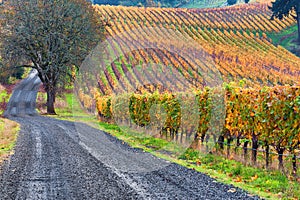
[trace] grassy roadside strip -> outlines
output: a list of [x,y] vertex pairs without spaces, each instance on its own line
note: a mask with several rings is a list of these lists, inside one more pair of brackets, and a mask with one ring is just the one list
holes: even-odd
[[277,171],[269,171],[246,166],[236,161],[223,158],[224,157],[209,154],[205,154],[191,149],[185,149],[174,143],[169,143],[162,139],[150,137],[149,135],[133,132],[121,126],[121,128],[117,125],[100,122],[94,117],[83,111],[78,101],[74,98],[72,94],[67,94],[66,97],[68,108],[61,109],[57,110],[58,115],[55,118],[86,123],[94,127],[104,131],[127,143],[132,147],[139,148],[156,156],[209,175],[219,181],[227,184],[231,184],[235,186],[243,189],[251,193],[262,197],[266,199],[298,199],[300,196],[300,186],[299,182],[289,180],[288,178]]
[[66,105],[67,106],[59,107],[56,106],[56,111],[57,115],[49,115],[49,117],[52,117],[57,119],[64,120],[80,122],[85,123],[95,128],[99,128],[98,122],[99,124],[99,122],[97,118],[84,110],[81,106],[79,102],[74,96],[74,94],[65,94],[65,97],[62,99],[61,100],[65,101]]
[[10,94],[8,94],[5,88],[1,85],[0,86],[0,114],[1,116],[4,112],[6,105],[7,104],[10,97]]
[[243,189],[251,193],[267,199],[297,199],[300,195],[300,185],[295,181],[291,181],[279,172],[273,171],[269,171],[246,166],[236,161],[223,158],[224,157],[209,154],[205,154],[188,148],[182,155],[182,149],[174,144],[168,144],[166,149],[166,141],[161,139],[150,137],[141,133],[138,135],[135,133],[127,131],[121,131],[126,129],[121,129],[116,125],[99,122],[100,129],[111,134],[121,140],[136,148],[140,148],[147,152],[151,153],[156,156],[181,165],[206,174],[214,178],[223,183],[230,184]]
[[0,118],[0,164],[11,154],[13,153],[13,148],[15,145],[17,137],[18,134],[17,134],[20,129],[19,124],[10,120],[2,118]]

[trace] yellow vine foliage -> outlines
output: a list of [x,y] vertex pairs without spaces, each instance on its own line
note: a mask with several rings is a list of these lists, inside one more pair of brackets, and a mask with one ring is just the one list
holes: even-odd
[[[275,146],[285,147],[287,149],[294,149],[299,148],[300,136],[300,86],[281,86],[257,88],[244,88],[237,86],[228,84],[225,88],[225,102],[226,114],[224,127],[221,131],[225,129],[231,134],[226,137],[251,139],[255,135],[259,141]],[[112,121],[112,116],[117,117],[121,120],[129,119],[134,123],[140,126],[148,126],[151,122],[150,110],[153,105],[161,104],[165,111],[165,120],[160,129],[175,133],[188,134],[192,132],[200,137],[206,134],[210,124],[212,104],[211,97],[213,93],[212,89],[207,88],[203,90],[196,91],[194,94],[197,100],[197,107],[199,118],[197,118],[199,126],[197,130],[190,126],[192,118],[185,117],[183,111],[190,110],[191,106],[186,104],[187,110],[178,102],[182,99],[189,102],[183,94],[160,93],[126,94],[117,97],[111,96],[98,96],[96,101],[99,115],[104,117],[108,121]],[[120,108],[118,113],[113,113],[113,108],[120,106],[120,102],[125,102],[129,103],[129,108],[128,112],[124,112]],[[162,116],[155,116],[161,120]],[[178,130],[181,125],[182,130]],[[115,98],[119,99],[116,102]]]
[[[237,82],[243,79],[247,79],[248,86],[263,85],[271,86],[288,84],[295,85],[299,83],[299,65],[300,59],[280,46],[274,46],[271,42],[266,33],[271,32],[278,32],[297,23],[292,16],[287,17],[283,20],[270,20],[271,12],[268,7],[268,3],[254,4],[240,5],[222,8],[200,9],[150,8],[145,8],[114,6],[95,6],[100,15],[105,17],[109,22],[106,28],[107,32],[110,36],[114,36],[124,32],[136,29],[141,30],[140,36],[128,32],[126,35],[127,44],[133,44],[140,42],[139,37],[143,37],[150,42],[155,40],[151,36],[142,31],[146,27],[158,27],[161,29],[156,29],[156,35],[173,34],[167,31],[179,31],[183,36],[194,39],[211,57],[214,63],[212,67],[218,70],[221,74],[224,82]],[[118,61],[122,63],[122,67],[117,68],[108,67],[99,81],[105,88],[102,94],[109,95],[118,84],[120,73],[125,77],[121,80],[128,81],[127,85],[134,84],[140,80],[146,74],[134,71],[131,77],[126,77],[128,75],[127,70],[141,63],[160,63],[166,66],[171,66],[180,71],[183,77],[188,80],[193,79],[190,83],[189,87],[195,89],[203,86],[203,77],[196,72],[197,67],[203,68],[204,73],[206,68],[199,63],[187,62],[179,55],[169,53],[173,51],[173,47],[177,49],[184,48],[184,44],[179,37],[178,40],[168,49],[163,51],[158,48],[150,50],[139,50],[128,53],[125,57]],[[108,53],[112,55],[118,51],[120,44],[111,44],[112,51]],[[153,73],[156,74],[155,68]],[[159,41],[163,43],[167,41]]]

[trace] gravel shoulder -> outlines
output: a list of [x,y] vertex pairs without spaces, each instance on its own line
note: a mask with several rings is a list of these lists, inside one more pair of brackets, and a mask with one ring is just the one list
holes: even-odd
[[[1,167],[0,182],[0,199],[259,199],[248,195],[245,191],[218,182],[206,175],[163,160],[141,150],[132,148],[110,135],[82,123],[64,121],[39,116],[11,118],[22,125],[15,151],[15,155]],[[232,193],[232,187],[237,191]]]

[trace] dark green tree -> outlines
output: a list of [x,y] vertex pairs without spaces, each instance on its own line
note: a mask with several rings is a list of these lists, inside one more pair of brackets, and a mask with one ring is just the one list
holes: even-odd
[[69,83],[74,74],[74,68],[78,67],[89,52],[100,40],[103,35],[104,27],[98,14],[89,2],[85,0],[7,0],[1,20],[1,49],[3,60],[9,63],[12,68],[19,67],[27,67],[36,69],[47,93],[47,114],[55,114],[54,104],[56,95],[58,91]]
[[237,3],[237,0],[227,0],[228,5],[233,5]]
[[277,0],[274,2],[272,2],[272,6],[269,8],[272,10],[273,14],[271,18],[272,19],[276,18],[283,19],[285,15],[286,16],[290,15],[290,14],[294,15],[295,19],[297,20],[298,26],[298,43],[300,43],[300,0]]

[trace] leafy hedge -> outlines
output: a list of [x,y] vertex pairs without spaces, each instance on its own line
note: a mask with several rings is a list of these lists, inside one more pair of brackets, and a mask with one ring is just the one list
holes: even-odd
[[166,93],[162,94],[157,92],[152,94],[126,94],[115,97],[96,95],[96,104],[99,116],[107,121],[111,120],[124,122],[130,125],[134,124],[142,127],[153,125],[160,129],[160,133],[168,133],[172,135],[177,135],[179,134],[200,139],[204,142],[205,137],[209,134],[213,135],[215,141],[223,148],[224,140],[227,144],[237,139],[237,145],[241,145],[240,141],[244,141],[244,147],[252,143],[252,161],[256,163],[257,149],[260,147],[266,151],[266,168],[269,164],[270,154],[270,146],[278,153],[279,168],[283,169],[283,154],[288,151],[293,157],[293,166],[296,171],[296,154],[299,149],[300,137],[300,87],[291,86],[264,87],[259,89],[249,88],[244,88],[231,85],[226,85],[221,92],[207,88],[201,91],[197,91],[193,96],[181,93],[175,94]]

